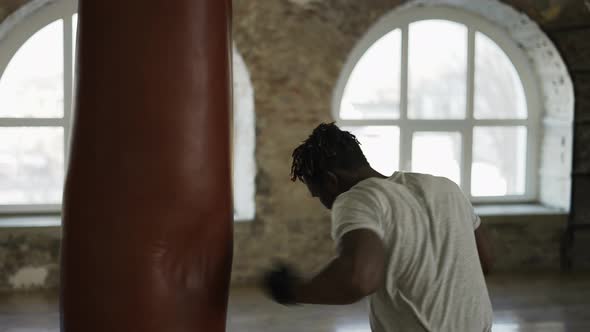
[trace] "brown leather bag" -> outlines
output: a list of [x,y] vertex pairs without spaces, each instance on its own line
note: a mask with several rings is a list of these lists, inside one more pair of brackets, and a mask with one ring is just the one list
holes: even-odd
[[232,214],[230,158],[231,62],[231,0],[177,0],[173,1],[137,0],[81,0],[79,10],[78,84],[71,155],[64,196],[62,260],[62,332],[139,332],[224,331],[232,253]]

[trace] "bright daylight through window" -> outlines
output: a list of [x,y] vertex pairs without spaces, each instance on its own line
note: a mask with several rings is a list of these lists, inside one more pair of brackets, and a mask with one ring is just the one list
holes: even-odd
[[[53,2],[27,16],[12,29],[11,35],[0,40],[0,47],[9,56],[0,60],[0,212],[55,212],[60,210],[72,115],[72,97],[73,93],[77,26],[77,18],[74,2],[65,0]],[[234,167],[234,218],[241,221],[253,219],[255,211],[254,200],[254,175],[256,170],[254,160],[254,117],[253,90],[245,63],[234,47],[234,139],[242,143],[234,152],[234,163],[240,167]]]
[[[7,205],[59,204],[61,200],[61,193],[64,174],[64,124],[63,45],[63,22],[59,20],[48,25],[33,35],[18,51],[5,69],[0,80],[0,118],[16,120],[12,122],[0,121],[0,204]],[[16,124],[9,127],[5,124]]]
[[536,143],[527,132],[537,124],[529,111],[522,72],[526,70],[518,67],[513,54],[498,45],[498,33],[493,40],[487,28],[482,32],[474,20],[462,21],[461,15],[446,20],[444,15],[433,15],[434,18],[406,18],[405,22],[395,21],[387,31],[382,24],[370,31],[354,52],[342,77],[341,88],[336,92],[335,115],[339,125],[356,134],[369,161],[379,171],[388,176],[397,169],[444,176],[456,182],[474,200],[518,200],[533,195],[527,185],[527,168],[529,164],[529,153]]

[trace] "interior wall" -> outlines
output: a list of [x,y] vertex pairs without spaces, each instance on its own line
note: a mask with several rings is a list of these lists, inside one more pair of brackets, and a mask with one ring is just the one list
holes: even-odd
[[[304,271],[312,271],[327,261],[334,253],[330,232],[329,213],[308,194],[304,185],[290,182],[289,175],[292,149],[309,134],[319,122],[331,121],[331,97],[341,68],[355,43],[380,16],[399,5],[399,0],[323,0],[234,1],[234,40],[247,65],[254,89],[256,120],[256,217],[254,221],[235,224],[235,253],[232,279],[234,283],[253,282],[275,257],[288,259]],[[590,33],[590,13],[582,1],[549,1],[515,0],[506,2],[525,12],[542,26],[556,44],[568,64],[576,88],[576,127],[580,127],[574,152],[574,170],[590,170],[590,138],[588,124],[590,117]],[[558,268],[557,250],[561,231],[565,222],[565,216],[525,216],[516,219],[522,223],[506,223],[509,219],[483,221],[491,228],[497,256],[508,257],[500,268],[504,270],[548,268]],[[55,277],[59,247],[59,229],[47,230],[28,229],[24,230],[0,229],[0,289],[11,289],[15,287],[11,280],[26,267],[43,267],[52,272],[46,274],[37,271],[35,287],[51,288],[58,285]],[[10,6],[0,3],[0,14],[5,16],[19,6],[17,1],[11,1]]]
[[[326,260],[332,252],[328,239],[329,217],[306,193],[303,186],[288,183],[288,175],[291,149],[321,121],[330,121],[330,104],[333,90],[341,68],[356,42],[380,16],[398,6],[401,1],[381,0],[360,1],[348,0],[321,0],[313,1],[235,2],[234,37],[250,69],[256,96],[255,106],[257,114],[257,158],[259,173],[257,203],[257,221],[251,225],[236,225],[236,244],[239,249],[236,256],[235,277],[239,280],[248,280],[276,253],[282,253],[309,269]],[[500,256],[512,257],[501,268],[534,267],[557,268],[560,232],[565,223],[565,217],[551,219],[553,223],[531,226],[490,223]],[[569,53],[586,52],[590,47],[590,40],[582,35],[564,45],[562,31],[590,28],[590,13],[582,1],[503,1],[524,12],[539,24],[555,43],[570,66],[572,57],[580,62],[589,61]],[[528,249],[509,239],[516,237],[533,244]],[[544,261],[538,252],[553,252]],[[525,220],[532,223],[544,217],[533,216]],[[589,94],[590,90],[577,88],[577,94]],[[581,107],[578,101],[577,112],[583,112]],[[567,192],[567,188],[557,194]]]

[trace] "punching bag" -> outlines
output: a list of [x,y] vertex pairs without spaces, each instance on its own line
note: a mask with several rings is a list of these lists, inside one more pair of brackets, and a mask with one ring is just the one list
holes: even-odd
[[231,0],[81,0],[79,7],[78,89],[76,94],[72,145],[64,195],[61,270],[61,327],[64,332],[222,332],[225,327],[232,249],[232,218],[230,157],[231,63],[230,31]]

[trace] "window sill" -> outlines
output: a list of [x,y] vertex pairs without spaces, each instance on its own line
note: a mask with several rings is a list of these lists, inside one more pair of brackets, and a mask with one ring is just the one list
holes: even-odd
[[[553,208],[537,204],[496,204],[492,205],[488,204],[483,205],[474,205],[476,214],[484,218],[491,217],[507,217],[530,216],[567,216],[567,212],[561,209]],[[0,229],[5,228],[40,228],[61,227],[61,215],[33,215],[11,216],[0,216]],[[234,223],[248,223],[253,220],[238,219]]]
[[[0,229],[23,228],[42,228],[61,227],[61,216],[59,215],[13,215],[8,215],[4,216],[0,215]],[[251,219],[236,219],[233,223],[248,223],[254,221]]]
[[477,215],[481,217],[522,216],[551,215],[565,215],[569,214],[565,210],[561,209],[544,206],[545,205],[530,203],[532,204],[474,204],[474,208]]
[[243,219],[234,219],[234,224],[249,223],[253,222],[255,220],[253,219],[247,219],[241,218]]
[[38,228],[61,227],[61,216],[57,215],[23,215],[21,216],[0,216],[0,229],[5,228]]
[[568,212],[562,209],[548,207],[540,204],[496,204],[494,205],[475,205],[475,211],[481,218],[483,224],[492,225],[536,225],[540,227],[548,227],[548,225],[556,225],[556,227],[561,227],[567,223],[568,216]]

